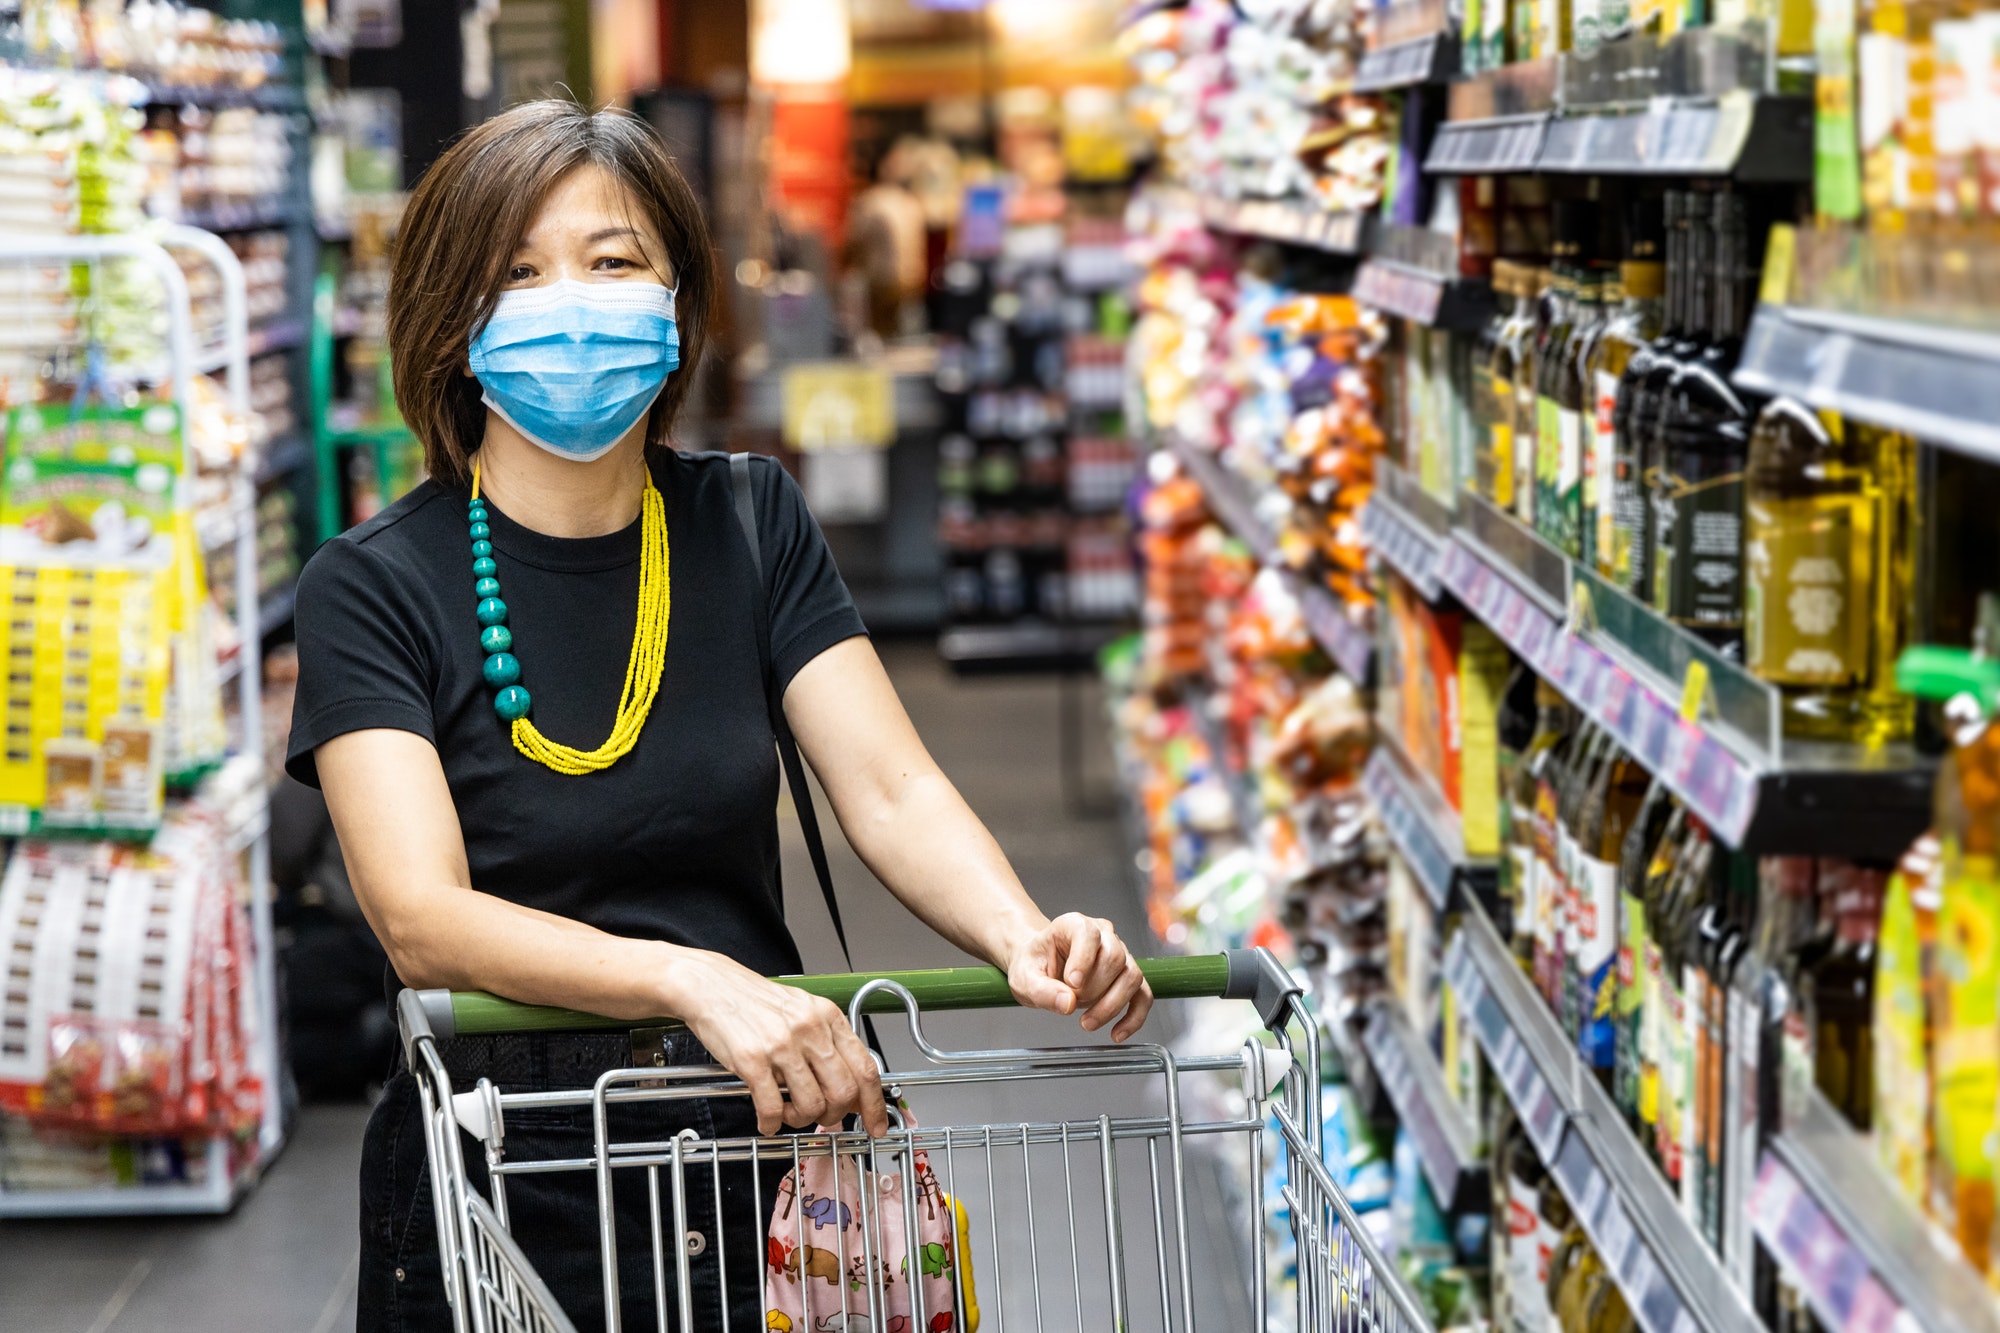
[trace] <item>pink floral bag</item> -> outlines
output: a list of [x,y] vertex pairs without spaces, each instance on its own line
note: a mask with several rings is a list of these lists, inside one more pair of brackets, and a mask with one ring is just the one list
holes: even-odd
[[[954,1333],[977,1333],[979,1319],[967,1246],[969,1231],[964,1209],[943,1192],[922,1149],[901,1155],[917,1176],[907,1195],[903,1172],[869,1170],[853,1155],[817,1156],[802,1161],[779,1185],[768,1238],[765,1289],[768,1333]],[[906,1206],[914,1211],[916,1254],[912,1263]],[[898,1105],[905,1127],[915,1127],[906,1107]],[[957,1315],[960,1290],[966,1298],[962,1324]],[[864,1209],[862,1190],[870,1196]]]

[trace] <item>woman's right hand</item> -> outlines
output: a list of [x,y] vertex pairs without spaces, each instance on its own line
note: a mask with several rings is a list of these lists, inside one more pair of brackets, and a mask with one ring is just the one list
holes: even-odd
[[755,1107],[760,1135],[774,1135],[783,1124],[805,1129],[838,1122],[852,1112],[872,1136],[887,1134],[888,1121],[878,1068],[870,1051],[834,1003],[794,987],[774,982],[718,953],[679,948],[667,971],[670,1011],[680,1016],[712,1055],[747,1085]]

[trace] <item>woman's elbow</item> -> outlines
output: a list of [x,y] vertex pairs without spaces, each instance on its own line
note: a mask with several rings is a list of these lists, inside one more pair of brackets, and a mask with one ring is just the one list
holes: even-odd
[[371,923],[397,977],[403,985],[416,989],[461,989],[462,983],[451,963],[449,951],[438,947],[437,932],[421,919],[421,913],[405,911],[371,918]]

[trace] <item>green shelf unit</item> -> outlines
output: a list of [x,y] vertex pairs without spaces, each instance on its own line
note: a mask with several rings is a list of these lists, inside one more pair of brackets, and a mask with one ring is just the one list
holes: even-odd
[[340,458],[342,450],[360,448],[373,452],[377,476],[386,490],[399,468],[398,454],[405,456],[417,446],[413,435],[400,421],[352,430],[335,430],[330,420],[335,364],[337,284],[333,274],[322,273],[315,283],[310,341],[310,394],[313,434],[317,541],[322,542],[344,531]]

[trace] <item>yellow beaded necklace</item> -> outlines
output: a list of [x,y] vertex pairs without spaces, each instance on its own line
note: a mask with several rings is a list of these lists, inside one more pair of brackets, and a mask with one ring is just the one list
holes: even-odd
[[501,598],[486,506],[480,496],[478,462],[473,465],[469,516],[481,647],[487,652],[483,677],[495,690],[495,712],[511,725],[512,743],[521,754],[561,774],[576,776],[607,768],[633,749],[657,694],[665,660],[671,612],[670,550],[662,497],[648,471],[642,500],[641,569],[634,640],[612,734],[596,750],[584,751],[548,740],[528,717],[532,697],[520,683],[521,665],[512,652],[512,632],[506,624],[508,610]]

